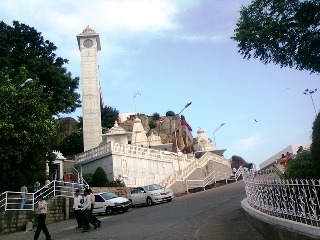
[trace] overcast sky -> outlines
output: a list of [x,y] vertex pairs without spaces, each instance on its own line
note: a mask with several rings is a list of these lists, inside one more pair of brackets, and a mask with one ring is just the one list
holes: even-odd
[[[99,54],[100,78],[104,103],[119,110],[120,113],[136,111],[150,115],[156,112],[163,116],[169,110],[179,113],[188,102],[192,102],[191,106],[182,112],[193,129],[193,136],[197,137],[197,130],[201,127],[213,141],[213,132],[223,123],[226,123],[214,133],[217,149],[227,149],[224,156],[229,159],[233,155],[239,155],[249,162],[259,164],[291,144],[309,143],[315,114],[310,96],[304,95],[303,90],[319,88],[319,75],[311,75],[307,72],[277,66],[272,64],[266,65],[257,60],[244,60],[238,51],[236,42],[231,40],[238,19],[241,5],[247,5],[250,0],[71,0],[16,0],[0,2],[0,19],[11,26],[13,19],[35,28],[58,47],[57,55],[69,60],[67,67],[74,77],[81,77],[80,56],[76,37],[88,24],[100,35],[101,47]],[[313,96],[317,112],[320,106],[320,92],[316,92]],[[83,115],[80,108],[72,117]],[[137,92],[141,93],[134,100],[133,95]]]

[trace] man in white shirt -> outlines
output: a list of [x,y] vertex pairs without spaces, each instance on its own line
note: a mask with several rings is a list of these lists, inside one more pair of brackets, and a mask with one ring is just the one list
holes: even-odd
[[74,197],[73,210],[74,208],[74,214],[78,225],[77,228],[82,228],[83,226],[81,215],[81,210],[83,206],[82,207],[83,199],[81,195],[80,196],[80,191],[78,188],[75,192]]
[[90,228],[89,223],[90,211],[91,205],[90,196],[88,195],[88,191],[86,188],[84,191],[83,202],[82,211],[83,227],[83,231],[81,232],[88,232]]
[[95,201],[95,196],[93,194],[91,189],[88,189],[88,193],[90,197],[91,205],[89,217],[89,221],[93,226],[94,224],[94,228],[95,230],[98,226],[100,229],[101,223],[101,221],[99,220],[92,214],[93,212]]
[[37,197],[38,203],[38,207],[37,211],[38,217],[38,223],[36,231],[34,236],[34,240],[38,240],[41,230],[43,231],[46,236],[46,240],[52,240],[48,230],[45,223],[47,211],[47,203],[43,198],[41,195]]

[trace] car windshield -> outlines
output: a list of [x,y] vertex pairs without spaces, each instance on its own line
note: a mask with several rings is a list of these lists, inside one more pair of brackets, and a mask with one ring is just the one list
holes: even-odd
[[102,197],[106,200],[107,200],[118,197],[119,196],[113,193],[112,193],[105,192],[101,194]]
[[157,184],[151,184],[153,185],[148,185],[144,187],[147,191],[151,191],[163,189],[164,187],[161,186]]

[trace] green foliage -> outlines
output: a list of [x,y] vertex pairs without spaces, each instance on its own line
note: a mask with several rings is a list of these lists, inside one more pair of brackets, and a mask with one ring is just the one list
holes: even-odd
[[[52,146],[55,143],[57,126],[51,115],[48,105],[41,98],[43,91],[36,87],[37,83],[35,79],[35,84],[24,88],[12,84],[11,79],[0,70],[0,96],[0,140],[1,144],[0,153],[0,173],[1,179],[0,190],[18,190],[23,184],[32,185],[36,181],[42,181],[45,177],[45,162],[47,153],[51,152]],[[25,73],[22,68],[19,73],[22,77]]]
[[160,119],[160,114],[156,112],[154,114],[153,112],[152,119],[156,121]]
[[320,114],[318,114],[313,124],[312,141],[311,148],[310,146],[312,163],[312,168],[314,172],[315,178],[319,179],[320,177]]
[[234,30],[235,34],[232,39],[238,42],[239,51],[245,59],[256,58],[266,64],[271,62],[278,64],[282,67],[294,67],[300,70],[306,70],[312,73],[320,73],[320,46],[319,42],[320,8],[320,0],[308,0],[304,1],[298,0],[254,0],[246,7],[242,7],[240,11],[240,18],[237,24],[237,28]]
[[286,178],[293,179],[310,179],[314,178],[313,172],[312,169],[311,152],[308,150],[303,150],[303,151],[290,160],[285,170],[285,174]]
[[115,121],[118,121],[119,115],[119,111],[116,109],[112,107],[108,106],[104,106],[101,112],[101,117],[102,127],[106,129],[109,129],[113,127],[115,123]]
[[152,129],[156,128],[157,124],[157,122],[155,120],[151,119],[148,124],[150,128],[151,129]]
[[88,184],[90,187],[92,185],[92,181],[93,173],[86,173],[88,174],[83,174],[83,177],[84,179]]
[[98,167],[94,173],[92,177],[92,186],[95,187],[105,187],[107,185],[108,181],[105,171],[100,167]]
[[[45,104],[46,103],[51,114],[55,115],[61,112],[70,113],[80,106],[80,96],[76,91],[79,84],[79,78],[71,78],[71,73],[67,71],[64,65],[68,63],[68,60],[57,56],[54,52],[58,49],[52,42],[45,40],[41,34],[34,28],[14,20],[12,27],[1,21],[0,24],[0,70],[6,73],[16,84],[21,84],[26,78],[38,79],[37,85],[42,91],[40,96]],[[21,79],[19,69],[25,68],[26,76]]]
[[65,137],[60,143],[58,148],[61,153],[66,157],[71,158],[75,155],[83,152],[84,148],[83,141],[83,133],[82,129],[78,129],[78,130]]
[[175,113],[172,111],[170,110],[166,112],[166,116],[175,116]]

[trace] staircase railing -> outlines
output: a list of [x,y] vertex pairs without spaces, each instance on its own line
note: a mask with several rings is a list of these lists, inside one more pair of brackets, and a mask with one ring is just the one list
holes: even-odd
[[3,211],[16,210],[33,211],[34,207],[37,202],[36,200],[39,195],[42,195],[46,199],[52,197],[59,196],[71,198],[74,196],[74,192],[78,189],[82,192],[89,185],[76,183],[66,182],[54,180],[37,191],[32,193],[28,193],[9,191],[3,192],[0,196],[0,209]]
[[193,158],[195,159],[185,168],[184,169],[177,172],[174,172],[160,182],[160,186],[161,185],[165,187],[170,187],[177,181],[183,181],[189,177],[193,172],[195,169],[204,167],[210,160],[214,160],[216,162],[226,165],[230,166],[230,163],[218,156],[210,152],[206,152],[200,159]]

